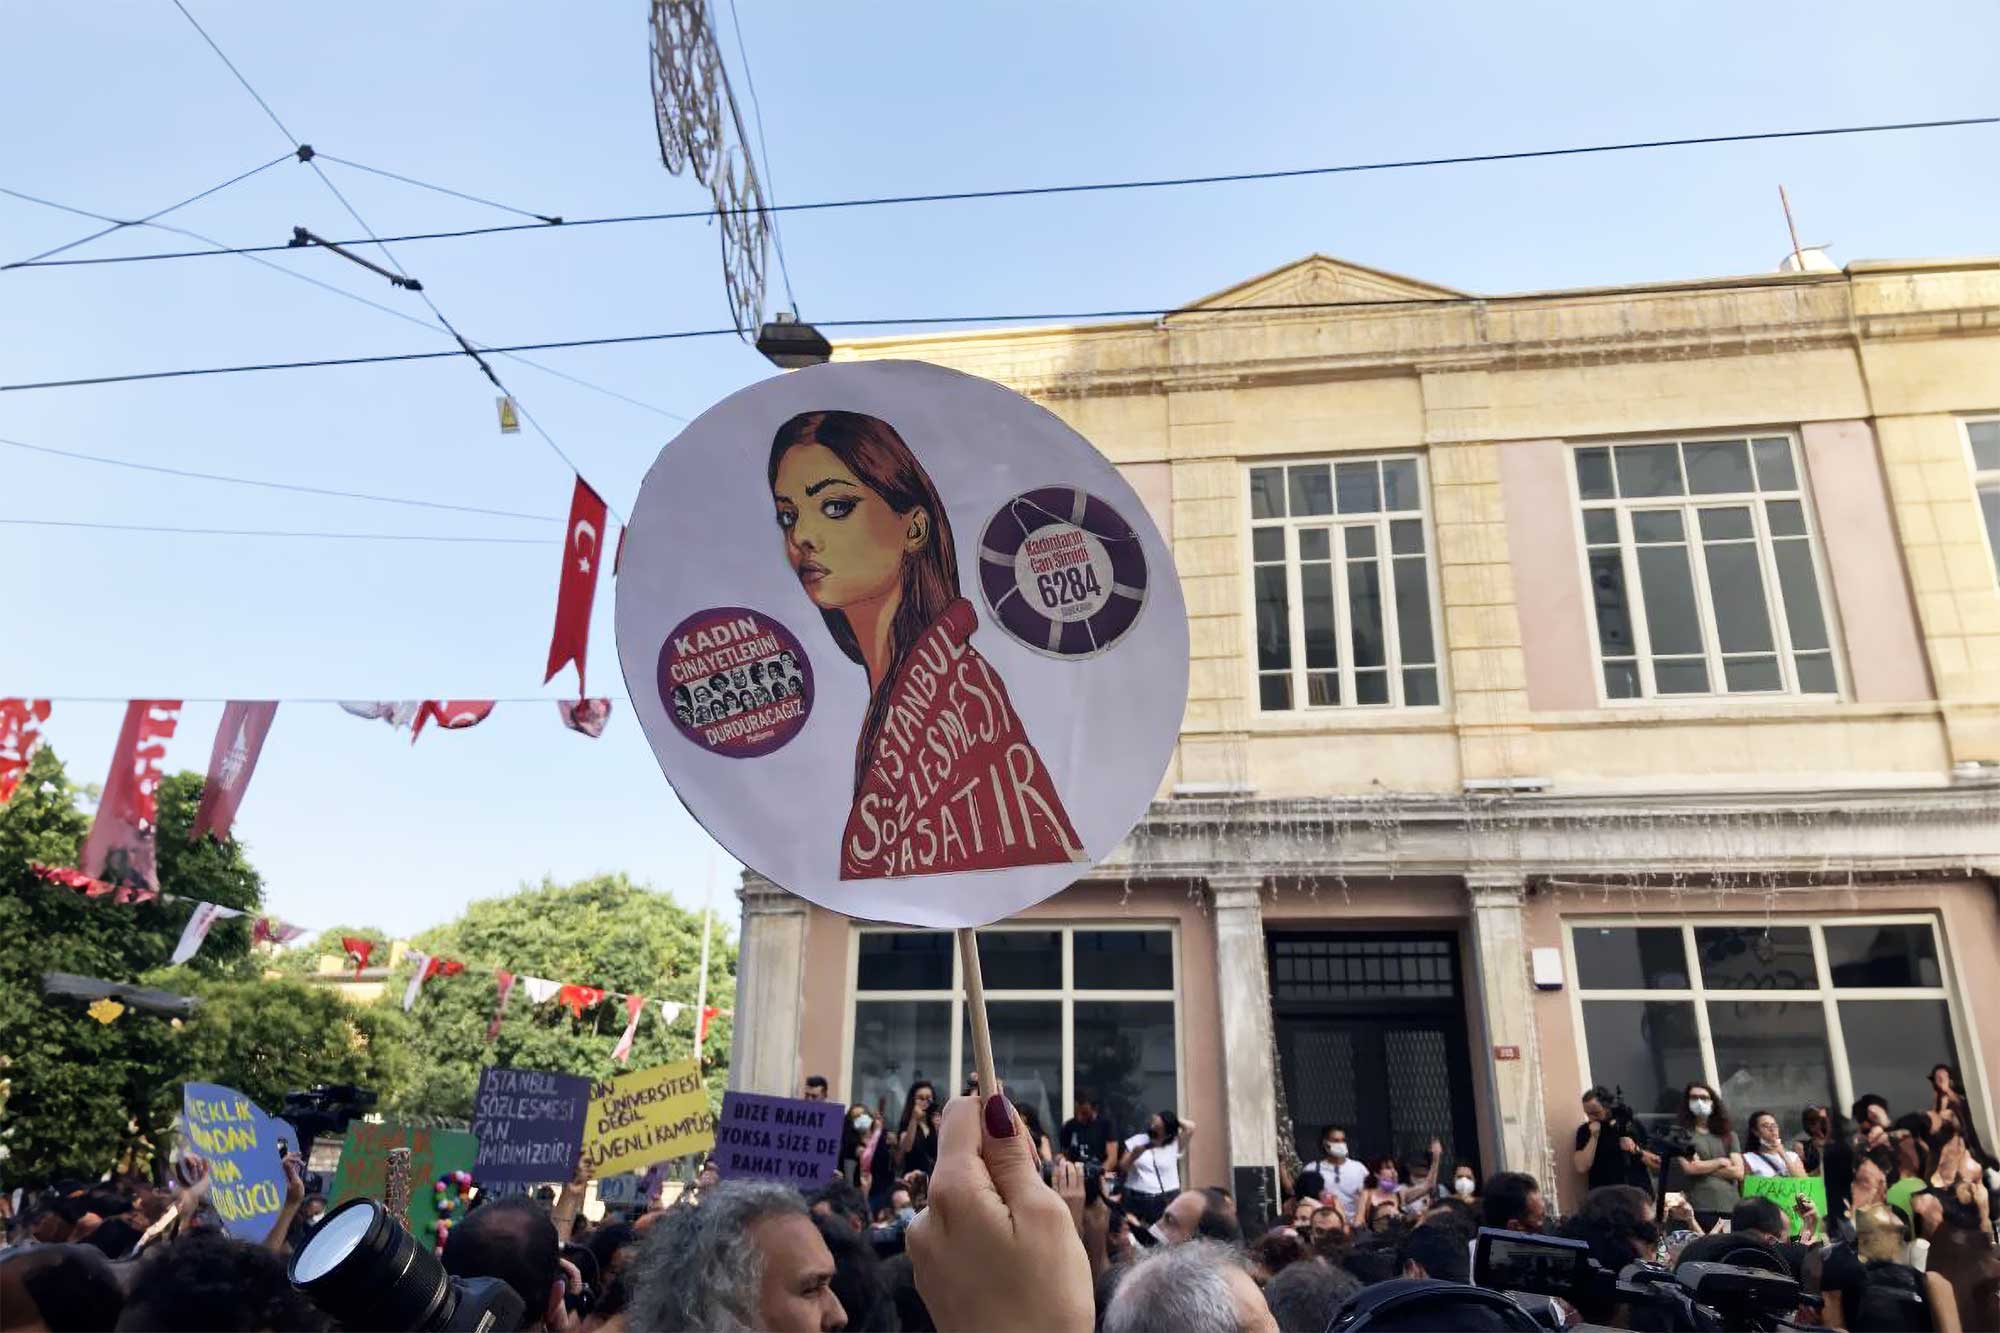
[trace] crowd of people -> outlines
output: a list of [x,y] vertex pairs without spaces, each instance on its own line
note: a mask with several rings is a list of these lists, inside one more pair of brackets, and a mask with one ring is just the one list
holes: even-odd
[[[1182,1183],[1191,1124],[1164,1109],[1122,1139],[1088,1096],[1053,1136],[1004,1097],[971,1089],[943,1104],[927,1083],[910,1089],[899,1124],[883,1125],[869,1108],[850,1108],[841,1173],[809,1193],[787,1185],[720,1180],[712,1163],[668,1206],[585,1223],[582,1176],[554,1197],[481,1198],[450,1232],[441,1261],[454,1278],[501,1281],[521,1299],[520,1328],[565,1333],[635,1330],[878,1330],[981,1329],[1323,1333],[1373,1311],[1372,1327],[1504,1327],[1454,1295],[1474,1296],[1473,1247],[1480,1228],[1570,1237],[1611,1273],[1635,1264],[1727,1263],[1798,1279],[1797,1322],[1851,1330],[2000,1329],[2000,1263],[1992,1225],[2000,1172],[1980,1142],[1955,1072],[1940,1066],[1925,1109],[1901,1113],[1874,1093],[1858,1099],[1847,1119],[1810,1106],[1790,1136],[1776,1113],[1759,1109],[1737,1125],[1712,1086],[1690,1083],[1672,1124],[1649,1129],[1605,1088],[1586,1092],[1572,1163],[1588,1187],[1560,1217],[1541,1181],[1517,1171],[1481,1177],[1433,1139],[1417,1161],[1352,1150],[1345,1126],[1326,1126],[1317,1160],[1283,1179],[1284,1201],[1275,1218],[1252,1217],[1227,1188]],[[228,1238],[202,1204],[207,1182],[198,1171],[169,1191],[120,1179],[49,1192],[12,1215],[0,1267],[0,1329],[317,1330],[337,1326],[287,1277],[287,1256],[308,1239],[322,1206],[292,1157],[284,1208],[261,1245]],[[1801,1192],[1792,1216],[1770,1199],[1740,1193],[1746,1175],[1821,1177],[1826,1216]],[[1612,1326],[1651,1327],[1612,1295],[1599,1293],[1565,1313]]]

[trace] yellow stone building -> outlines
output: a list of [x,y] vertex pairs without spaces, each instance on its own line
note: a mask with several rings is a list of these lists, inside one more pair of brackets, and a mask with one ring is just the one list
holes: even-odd
[[[1898,1111],[1927,1107],[1931,1065],[1957,1064],[1989,1143],[2000,990],[1965,982],[2000,953],[2000,259],[1855,262],[1846,268],[1486,298],[1315,255],[1148,321],[873,339],[837,345],[836,360],[918,358],[1008,383],[1057,412],[1121,467],[1172,544],[1190,615],[1193,665],[1180,745],[1150,816],[1092,877],[987,936],[985,969],[1002,1077],[1053,1133],[1079,1094],[1094,1094],[1126,1132],[1168,1105],[1198,1123],[1183,1179],[1268,1193],[1280,1163],[1316,1156],[1321,1124],[1343,1122],[1362,1151],[1416,1155],[1434,1133],[1481,1170],[1528,1169],[1574,1199],[1569,1151],[1585,1086],[1617,1086],[1646,1118],[1670,1114],[1686,1081],[1709,1082],[1738,1116],[1770,1108],[1795,1135],[1801,1108],[1881,1092]],[[948,937],[865,927],[805,903],[746,876],[735,1082],[779,1092],[818,1072],[847,1100],[899,1106],[916,1078],[955,1087],[971,1061]]]

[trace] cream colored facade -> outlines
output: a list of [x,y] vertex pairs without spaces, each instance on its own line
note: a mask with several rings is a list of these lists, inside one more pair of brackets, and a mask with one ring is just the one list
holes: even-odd
[[[1160,927],[1174,945],[1172,1088],[1180,1113],[1203,1124],[1187,1163],[1193,1183],[1250,1182],[1278,1160],[1283,1131],[1270,1052],[1288,1020],[1268,969],[1294,942],[1429,932],[1448,942],[1472,1069],[1466,1081],[1482,1168],[1526,1168],[1572,1194],[1567,1158],[1578,1093],[1608,1057],[1586,1032],[1594,1016],[1643,1005],[1655,1032],[1689,1019],[1695,1071],[1755,1090],[1811,1084],[1812,1012],[1824,1011],[1828,1094],[1859,1095],[1872,1065],[1839,1042],[1904,993],[1841,987],[1888,974],[1839,961],[1864,925],[1878,943],[1922,926],[1938,957],[1917,964],[1992,1143],[2000,994],[1957,981],[2000,953],[2000,589],[1967,455],[1966,423],[2000,412],[2000,259],[1854,263],[1840,273],[1785,274],[1482,298],[1315,255],[1147,322],[862,340],[837,346],[836,360],[918,358],[1008,383],[1064,418],[1122,468],[1171,542],[1189,609],[1193,661],[1182,737],[1152,813],[1096,875],[1025,917],[1027,924]],[[1660,441],[1768,448],[1791,459],[1797,501],[1765,499],[1764,569],[1810,570],[1829,640],[1816,662],[1765,668],[1717,647],[1721,612],[1700,593],[1710,673],[1782,669],[1789,690],[1615,699],[1597,558],[1623,548],[1630,602],[1657,570],[1633,527],[1611,548],[1612,510],[1588,519],[1579,451],[1626,463],[1621,447]],[[1366,458],[1415,460],[1437,703],[1407,673],[1393,706],[1265,707],[1258,649],[1258,470]],[[774,1092],[815,1071],[854,1099],[861,928],[749,878],[746,884],[736,1069],[740,1085]],[[1698,977],[1631,988],[1580,985],[1600,947],[1679,947],[1660,931],[1683,930],[1688,972],[1761,920],[1758,954],[1811,945],[1780,1009],[1755,1013]],[[1056,1049],[1074,1066],[1087,999],[1067,972],[1038,1002],[1063,1015]],[[1304,685],[1294,568],[1286,676],[1294,705],[1323,686],[1350,700],[1363,671]],[[1750,1050],[1732,1033],[1774,1015],[1802,1023],[1796,1048]],[[1805,534],[1779,559],[1779,508],[1805,515]],[[1068,1103],[1082,1075],[1046,1072],[1050,1103]],[[1810,609],[1786,601],[1794,649],[1804,654]],[[1703,559],[1721,599],[1725,553],[1706,544]],[[1558,969],[1545,989],[1530,977],[1533,950]],[[946,1067],[963,1069],[955,1008]],[[1649,684],[1675,671],[1656,645]],[[1920,1089],[1878,1089],[1907,1110]]]

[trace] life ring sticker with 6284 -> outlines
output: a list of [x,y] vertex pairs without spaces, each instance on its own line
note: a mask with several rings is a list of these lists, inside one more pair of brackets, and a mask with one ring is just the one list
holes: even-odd
[[1049,486],[1015,496],[988,521],[979,550],[981,586],[988,607],[1007,634],[1037,652],[1068,658],[1093,657],[1114,645],[1136,621],[1147,597],[1147,566],[1143,546],[1131,525],[1106,501],[1077,487]]

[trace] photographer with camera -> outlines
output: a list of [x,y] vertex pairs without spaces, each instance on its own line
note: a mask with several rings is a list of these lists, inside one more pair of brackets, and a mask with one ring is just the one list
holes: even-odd
[[1661,1167],[1661,1157],[1648,1149],[1646,1131],[1620,1095],[1596,1085],[1583,1094],[1582,1107],[1586,1120],[1577,1128],[1573,1163],[1577,1171],[1586,1177],[1590,1190],[1612,1185],[1630,1185],[1652,1194],[1654,1187],[1653,1173]]

